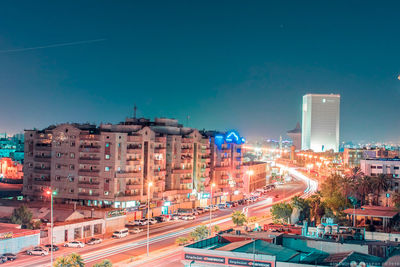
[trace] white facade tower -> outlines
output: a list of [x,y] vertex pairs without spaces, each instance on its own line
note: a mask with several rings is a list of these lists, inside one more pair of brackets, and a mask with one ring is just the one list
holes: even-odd
[[315,152],[324,152],[332,149],[337,153],[339,149],[339,134],[340,112],[340,95],[330,94],[308,94],[303,96],[302,130],[302,150],[307,150],[311,149]]

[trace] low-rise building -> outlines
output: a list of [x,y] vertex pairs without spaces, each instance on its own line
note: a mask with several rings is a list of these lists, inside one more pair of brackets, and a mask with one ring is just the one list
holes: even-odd
[[370,176],[377,176],[381,174],[393,176],[391,177],[396,178],[400,178],[400,158],[367,158],[369,159],[360,160],[360,166],[361,170],[365,175]]
[[244,174],[243,178],[244,184],[244,189],[243,191],[248,194],[267,185],[267,163],[263,162],[245,162],[247,163],[243,163],[242,168]]
[[21,229],[21,226],[16,224],[0,223],[0,255],[6,253],[18,253],[23,250],[28,249],[32,247],[40,245],[40,230]]

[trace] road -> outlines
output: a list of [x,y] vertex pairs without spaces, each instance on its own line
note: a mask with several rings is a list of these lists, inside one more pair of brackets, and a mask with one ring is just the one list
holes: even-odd
[[[86,266],[90,266],[105,259],[109,259],[114,263],[131,260],[134,261],[146,253],[146,233],[144,230],[142,233],[131,235],[125,238],[119,239],[106,239],[100,244],[92,246],[86,246],[83,248],[60,248],[60,250],[54,253],[54,259],[61,256],[69,254],[73,252],[80,254],[83,258]],[[208,224],[209,220],[209,214],[205,213],[192,221],[171,221],[150,226],[150,251],[159,251],[174,246],[176,238],[180,236],[186,236],[198,226],[202,224]],[[281,201],[285,201],[298,194],[305,196],[311,192],[310,183],[301,179],[287,184],[279,186],[274,190],[257,202],[253,203],[248,206],[249,216],[260,216],[267,215],[268,209],[275,203]],[[17,260],[13,263],[7,263],[2,266],[50,266],[50,256],[31,256],[19,254]],[[212,221],[212,225],[217,224],[223,229],[233,226],[230,216],[233,211],[238,210],[243,210],[244,206],[239,206],[232,209],[224,209],[213,212]],[[163,264],[159,265],[155,262],[145,266],[167,266],[163,256]],[[170,258],[170,254],[166,257]],[[171,258],[171,262],[175,261]]]

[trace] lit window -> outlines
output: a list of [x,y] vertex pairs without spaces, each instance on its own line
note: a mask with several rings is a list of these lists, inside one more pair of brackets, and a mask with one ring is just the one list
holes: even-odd
[[106,172],[110,171],[110,167],[106,166],[105,169]]
[[110,143],[106,143],[106,147],[110,147]]
[[75,153],[71,152],[70,154],[70,158],[75,158]]
[[110,159],[110,155],[106,154],[105,157],[105,159]]

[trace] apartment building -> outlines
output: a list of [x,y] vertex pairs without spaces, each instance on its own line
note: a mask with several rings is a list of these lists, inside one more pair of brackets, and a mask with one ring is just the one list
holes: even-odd
[[394,177],[392,178],[400,178],[400,159],[398,158],[374,158],[370,159],[360,160],[360,166],[361,170],[365,175],[370,176],[377,176],[381,174],[390,175]]
[[243,184],[240,174],[241,152],[240,148],[242,140],[229,133],[212,134],[184,127],[175,119],[158,118],[153,121],[142,118],[128,118],[123,122],[116,124],[102,124],[98,126],[86,124],[62,124],[41,130],[25,130],[25,158],[23,194],[32,199],[46,199],[45,191],[50,187],[57,192],[56,201],[67,203],[79,203],[83,205],[110,206],[125,208],[136,206],[147,202],[150,181],[150,198],[152,202],[166,200],[178,203],[195,199],[198,193],[204,191],[212,179],[218,181],[218,189],[225,192],[233,186],[237,187]]
[[244,187],[244,192],[248,194],[256,190],[256,189],[263,188],[267,183],[267,163],[265,162],[247,162],[242,164]]

